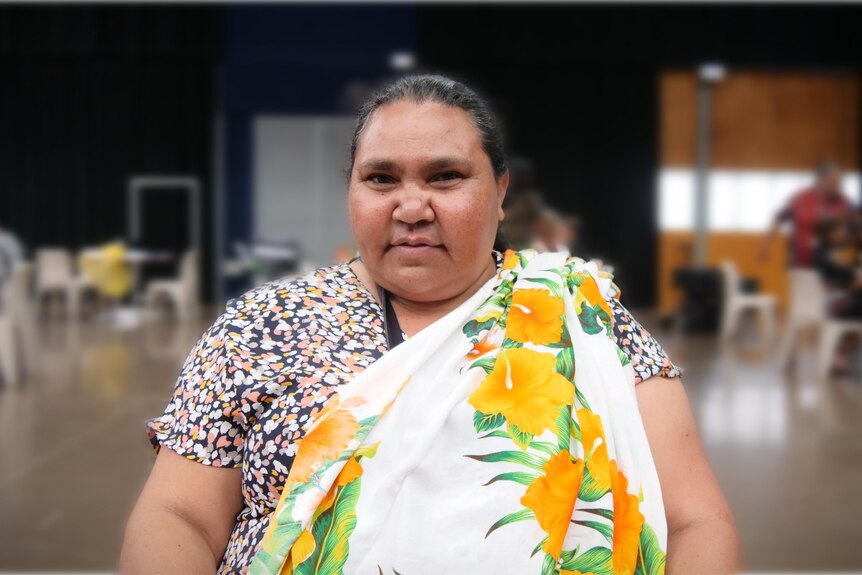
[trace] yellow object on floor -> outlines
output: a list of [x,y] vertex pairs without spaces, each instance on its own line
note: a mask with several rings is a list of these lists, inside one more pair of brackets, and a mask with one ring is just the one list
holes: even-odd
[[112,298],[120,298],[128,294],[132,288],[132,272],[126,260],[126,246],[118,241],[104,246],[95,252],[85,254],[80,257],[80,267],[85,277],[94,284],[102,295]]

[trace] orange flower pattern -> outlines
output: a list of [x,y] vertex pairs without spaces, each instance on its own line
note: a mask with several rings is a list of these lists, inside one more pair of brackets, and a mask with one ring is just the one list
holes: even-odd
[[314,424],[308,431],[302,441],[302,448],[298,451],[288,478],[288,484],[308,481],[315,470],[314,466],[326,460],[333,460],[338,457],[354,437],[359,426],[352,414],[348,411],[336,408],[331,404],[333,409],[328,408],[324,410]]
[[488,375],[467,401],[478,411],[488,414],[502,414],[507,421],[527,433],[538,435],[552,425],[559,412],[560,408],[571,402],[574,390],[570,382],[555,370],[556,359],[554,355],[523,348],[513,348],[499,352],[492,372]]
[[559,297],[553,296],[545,289],[528,289],[516,289],[513,293],[508,313],[507,330],[507,337],[517,342],[544,345],[560,341],[563,328],[563,319],[564,307],[563,300]]
[[577,410],[577,417],[587,461],[586,465],[592,480],[602,492],[606,492],[611,486],[611,479],[607,448],[602,425],[600,417],[589,410],[582,408]]
[[[487,374],[467,401],[476,411],[473,422],[480,439],[509,437],[524,453],[509,450],[467,457],[482,462],[502,462],[523,466],[525,471],[500,474],[485,485],[489,486],[503,479],[527,486],[520,502],[524,509],[507,514],[490,527],[488,534],[509,524],[533,518],[547,536],[536,546],[547,554],[541,574],[570,575],[595,572],[634,575],[640,561],[643,572],[664,573],[665,556],[653,530],[646,525],[637,496],[628,493],[628,479],[610,454],[601,415],[590,408],[589,399],[577,385],[577,375],[572,348],[572,330],[579,329],[584,337],[608,337],[614,333],[612,323],[615,314],[601,292],[597,280],[575,260],[570,260],[562,275],[518,278],[519,266],[514,263],[500,272],[511,284],[501,290],[505,295],[491,298],[477,311],[476,319],[463,330],[485,357],[472,363]],[[609,544],[605,547],[564,549],[571,524],[600,533]],[[492,329],[505,329],[499,349],[486,349],[483,343]],[[569,322],[561,294],[570,293],[577,318]],[[521,262],[521,254],[507,253],[507,262]],[[579,501],[591,503],[578,516]],[[536,461],[541,461],[541,474],[535,474]],[[618,354],[619,361],[627,365],[625,354]],[[597,519],[582,517],[593,513]],[[496,315],[496,323],[486,321]],[[487,358],[496,353],[493,363]]]
[[520,258],[518,254],[515,250],[507,250],[504,255],[502,269],[507,270],[511,270],[516,268],[520,263]]
[[540,526],[549,535],[541,547],[557,561],[560,556],[564,541],[574,509],[582,478],[584,464],[583,460],[572,460],[568,451],[562,450],[547,461],[543,467],[544,475],[537,478],[528,488],[520,502],[526,507],[532,509]]
[[645,519],[639,510],[638,497],[627,492],[628,481],[623,473],[617,469],[616,461],[610,461],[610,468],[614,511],[613,538],[613,552],[612,556],[614,573],[620,575],[630,575],[634,573],[637,561],[639,557],[640,536]]

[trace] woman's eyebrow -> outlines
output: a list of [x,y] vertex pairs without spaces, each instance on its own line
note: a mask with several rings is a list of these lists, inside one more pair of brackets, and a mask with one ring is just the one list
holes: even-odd
[[373,159],[360,163],[358,168],[363,169],[385,171],[391,171],[395,169],[396,165],[394,161],[383,159]]
[[463,165],[469,163],[468,158],[454,157],[444,157],[436,159],[428,163],[427,166],[429,169],[436,170],[448,168],[457,165]]
[[[466,157],[448,156],[431,160],[424,164],[425,169],[432,170],[437,170],[449,168],[453,166],[469,164],[470,160]],[[397,170],[397,163],[391,160],[380,158],[375,158],[359,163],[358,168],[364,170],[393,171]]]

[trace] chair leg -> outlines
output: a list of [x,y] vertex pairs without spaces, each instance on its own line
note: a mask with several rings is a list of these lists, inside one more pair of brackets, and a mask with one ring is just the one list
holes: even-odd
[[68,312],[72,321],[78,321],[81,317],[81,292],[73,286],[66,289],[67,298]]
[[780,344],[777,359],[777,365],[779,369],[784,370],[789,366],[793,353],[795,349],[799,330],[802,327],[795,322],[790,322],[785,329],[785,334]]
[[843,332],[839,327],[832,326],[826,324],[821,327],[821,332],[819,335],[819,344],[817,368],[817,378],[824,379],[828,377],[833,363],[834,354],[839,343]]
[[32,309],[29,305],[22,315],[19,325],[23,354],[27,376],[35,369],[38,359],[38,348],[35,323],[36,319]]
[[728,340],[731,336],[734,333],[739,314],[739,310],[729,304],[726,303],[722,314],[721,337],[724,340]]
[[170,291],[170,299],[176,315],[176,318],[181,321],[185,321],[188,311],[185,301],[181,294],[176,291]]
[[0,321],[0,369],[2,369],[3,379],[7,387],[16,387],[18,384],[18,373],[17,348],[14,335],[12,322],[9,319],[5,318]]
[[775,310],[774,306],[769,306],[761,308],[762,322],[762,337],[764,341],[764,347],[767,349],[771,349],[774,344],[775,332]]
[[159,297],[158,293],[150,289],[149,289],[144,293],[143,300],[143,306],[154,318],[161,317],[161,311]]
[[52,295],[50,291],[43,291],[38,293],[37,291],[36,300],[37,309],[40,317],[44,318],[48,318],[52,317]]

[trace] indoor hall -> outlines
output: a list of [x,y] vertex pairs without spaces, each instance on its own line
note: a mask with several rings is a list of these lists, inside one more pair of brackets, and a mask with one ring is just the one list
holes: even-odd
[[[745,572],[862,572],[859,486],[862,482],[862,318],[860,310],[860,58],[855,38],[862,13],[857,5],[753,4],[367,5],[0,5],[0,144],[0,376],[0,572],[117,572],[130,515],[156,460],[146,424],[171,409],[173,430],[149,427],[157,439],[196,464],[238,467],[235,427],[248,423],[231,386],[252,385],[318,390],[298,400],[316,416],[332,386],[332,374],[292,375],[293,355],[267,356],[275,345],[323,353],[341,337],[291,340],[289,299],[299,286],[292,279],[340,262],[348,291],[364,280],[343,266],[362,251],[347,208],[351,191],[350,151],[359,105],[388,80],[418,74],[441,74],[463,82],[488,100],[500,123],[510,177],[497,238],[498,268],[507,268],[505,249],[570,254],[590,261],[621,290],[617,299],[631,314],[604,320],[621,352],[652,375],[675,380],[679,371],[648,362],[664,358],[679,368],[705,454],[735,520]],[[373,309],[348,327],[373,330],[389,321],[374,308],[372,289],[355,290]],[[480,538],[491,545],[537,522],[516,521]],[[278,501],[287,472],[262,475],[269,502]],[[198,423],[197,392],[225,404]],[[287,324],[248,321],[257,307],[282,316]],[[525,441],[511,425],[494,430],[500,441]],[[303,432],[278,448],[293,458]],[[243,536],[223,570],[247,552]],[[329,292],[312,310],[338,308]],[[404,344],[421,334],[402,321]],[[531,513],[518,500],[501,512]],[[231,368],[212,369],[230,352]],[[593,570],[614,572],[607,561]],[[518,444],[527,455],[547,456]]]

